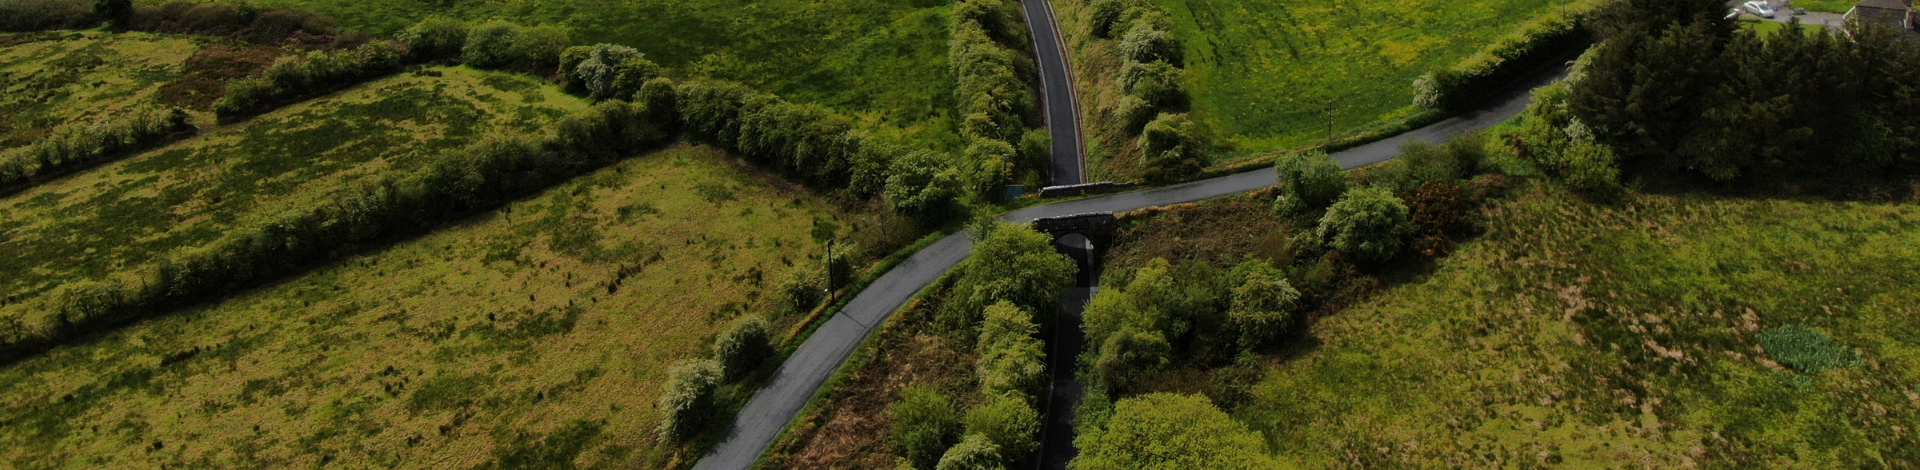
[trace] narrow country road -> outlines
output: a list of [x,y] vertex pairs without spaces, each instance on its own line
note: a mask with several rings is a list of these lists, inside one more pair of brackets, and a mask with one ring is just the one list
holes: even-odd
[[[817,391],[872,331],[921,289],[965,259],[973,243],[964,233],[953,234],[927,247],[876,280],[815,331],[774,374],[768,384],[747,403],[718,444],[693,467],[697,470],[743,470],[749,468],[797,415]],[[1094,212],[1118,212],[1199,201],[1257,190],[1275,184],[1275,170],[1268,168],[1184,184],[1030,207],[1000,217],[1019,224],[1039,218]],[[1398,157],[1400,145],[1413,142],[1437,144],[1463,134],[1492,127],[1524,111],[1532,89],[1562,77],[1567,71],[1560,68],[1541,74],[1489,102],[1485,107],[1387,139],[1331,155],[1347,170]]]
[[1077,95],[1073,88],[1071,69],[1066,57],[1063,40],[1050,0],[1022,0],[1023,7],[1034,46],[1036,61],[1039,67],[1045,121],[1052,139],[1051,181],[1053,185],[1070,185],[1084,183],[1085,170]]

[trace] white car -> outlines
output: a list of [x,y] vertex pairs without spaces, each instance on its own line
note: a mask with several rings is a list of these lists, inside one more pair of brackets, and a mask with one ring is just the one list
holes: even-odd
[[1769,1],[1750,1],[1743,4],[1742,8],[1748,12],[1761,17],[1769,19],[1775,18],[1776,14],[1775,10]]

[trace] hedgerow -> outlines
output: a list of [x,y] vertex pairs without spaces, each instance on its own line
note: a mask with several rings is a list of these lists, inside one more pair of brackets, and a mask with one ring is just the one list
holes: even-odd
[[15,191],[39,181],[45,181],[78,169],[115,159],[130,153],[191,134],[195,129],[189,122],[185,111],[175,108],[146,107],[129,111],[125,116],[77,125],[63,126],[26,147],[10,150],[0,155],[0,194]]
[[231,121],[261,113],[284,104],[329,93],[354,86],[365,81],[399,72],[406,64],[402,47],[397,42],[375,41],[350,50],[309,52],[305,56],[284,58],[257,76],[237,81],[227,87],[227,96],[214,104],[214,112],[223,121]]

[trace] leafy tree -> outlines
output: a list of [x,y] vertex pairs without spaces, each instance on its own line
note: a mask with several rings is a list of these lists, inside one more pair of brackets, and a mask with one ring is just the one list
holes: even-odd
[[1261,452],[1266,447],[1259,435],[1231,418],[1202,396],[1157,393],[1121,400],[1116,403],[1113,416],[1101,429],[1083,434],[1076,439],[1081,453],[1069,466],[1075,470],[1176,470],[1195,469],[1240,470],[1276,468],[1277,464]]
[[1051,238],[1026,226],[1007,224],[995,229],[986,239],[976,243],[964,265],[960,269],[950,295],[940,315],[941,324],[951,332],[957,332],[968,341],[973,341],[988,306],[1004,301],[1043,318],[1050,318],[1052,313],[1057,311],[1061,291],[1072,283],[1077,266],[1072,260],[1054,250]]
[[462,51],[465,63],[476,68],[500,68],[510,65],[515,58],[511,53],[520,31],[520,27],[514,23],[496,20],[485,23],[473,28],[470,32]]
[[952,447],[939,459],[936,470],[1004,470],[1008,468],[1003,464],[1000,456],[1001,450],[984,436],[975,434],[965,436],[960,443]]
[[963,154],[963,161],[972,162],[975,166],[974,175],[969,179],[975,182],[974,194],[987,198],[997,198],[998,191],[1001,186],[1012,182],[1019,168],[1020,156],[1012,145],[1003,141],[991,139],[973,138]]
[[662,420],[657,429],[663,441],[672,442],[684,441],[701,431],[701,426],[709,420],[715,410],[715,392],[720,382],[721,377],[719,364],[709,360],[682,362],[673,368],[660,401],[660,407],[663,411]]
[[943,454],[959,440],[962,427],[950,398],[928,385],[916,384],[902,391],[899,400],[889,406],[888,413],[892,419],[891,438],[894,447],[902,451],[916,469],[933,469],[939,462]]
[[980,354],[975,366],[982,393],[991,396],[1011,395],[1024,399],[1034,396],[1041,390],[1044,373],[1044,353],[1041,342],[1035,336],[1039,330],[1031,314],[1006,301],[999,301],[986,309],[976,350]]
[[1294,326],[1295,312],[1299,307],[1300,293],[1293,288],[1279,269],[1260,261],[1247,261],[1234,268],[1232,277],[1243,281],[1232,292],[1232,306],[1229,312],[1229,320],[1233,329],[1237,331],[1240,347],[1249,350],[1270,344]]
[[1344,194],[1339,201],[1331,206],[1321,220],[1317,233],[1333,248],[1362,262],[1383,262],[1396,255],[1413,230],[1407,208],[1399,199],[1383,188],[1353,188]]
[[1336,163],[1323,152],[1286,153],[1276,159],[1275,166],[1278,181],[1275,211],[1285,216],[1316,218],[1343,193],[1347,190],[1347,176]]
[[1019,147],[1020,168],[1044,175],[1051,169],[1052,157],[1052,138],[1048,129],[1031,129],[1022,135]]
[[769,359],[775,354],[771,327],[765,319],[756,315],[748,315],[735,321],[716,339],[714,347],[715,360],[721,365],[724,381],[733,382],[743,379],[746,375]]
[[460,20],[437,16],[428,18],[405,29],[399,36],[400,42],[406,45],[409,53],[415,60],[428,61],[449,60],[459,56],[466,43],[469,32],[468,25]]
[[1089,22],[1094,36],[1100,38],[1112,38],[1115,25],[1123,25],[1122,20],[1127,10],[1139,7],[1141,3],[1137,0],[1092,0],[1089,15]]
[[[583,92],[593,99],[605,99],[613,97],[618,91],[615,84],[624,71],[628,74],[629,81],[640,78],[643,73],[648,71],[650,62],[633,62],[645,61],[644,55],[637,50],[626,46],[610,44],[598,44],[591,46],[581,46],[569,48],[562,54],[560,67],[568,88],[576,92]],[[658,76],[658,67],[650,67],[653,76]]]
[[[1026,468],[1030,466],[1033,454],[1038,448],[1036,437],[1040,430],[1039,414],[1024,399],[1008,396],[989,397],[987,402],[969,410],[966,416],[966,432],[970,437],[979,436],[999,450],[993,461],[1008,468]],[[954,451],[950,450],[947,455],[954,456]],[[954,448],[966,447],[965,443]]]
[[961,212],[963,195],[967,185],[966,177],[956,168],[947,162],[945,157],[932,151],[920,150],[905,155],[893,161],[885,185],[885,197],[901,213],[914,218],[927,225],[935,225]]
[[1145,164],[1142,176],[1149,182],[1158,184],[1175,182],[1190,178],[1199,173],[1207,163],[1202,150],[1203,144],[1198,140],[1194,123],[1184,114],[1163,114],[1145,126],[1139,139],[1144,155]]

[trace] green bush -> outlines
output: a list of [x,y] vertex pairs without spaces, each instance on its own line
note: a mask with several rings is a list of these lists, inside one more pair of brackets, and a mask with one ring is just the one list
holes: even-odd
[[1204,169],[1207,163],[1203,150],[1204,144],[1197,138],[1195,126],[1186,114],[1162,114],[1143,128],[1139,141],[1144,154],[1143,179],[1152,184],[1166,184],[1190,179]]
[[416,61],[431,61],[448,60],[458,57],[465,46],[469,32],[468,25],[460,20],[443,17],[431,17],[405,29],[397,39],[407,47],[408,53]]
[[1069,465],[1072,470],[1175,470],[1198,469],[1241,470],[1274,468],[1277,464],[1264,454],[1265,442],[1259,435],[1227,415],[1202,396],[1157,393],[1119,400],[1114,406],[1113,416],[1100,429],[1081,434],[1075,441],[1082,453]]
[[803,268],[795,268],[787,279],[783,280],[778,287],[779,299],[782,311],[791,314],[805,313],[818,306],[826,297],[825,290],[826,284],[823,271],[815,268]]
[[189,134],[194,128],[188,121],[186,111],[174,108],[142,107],[123,113],[123,117],[111,118],[82,125],[67,125],[56,128],[48,135],[24,147],[0,152],[0,194],[85,167],[114,159],[127,154]]
[[473,67],[486,69],[507,67],[512,64],[515,58],[512,54],[515,42],[520,34],[520,27],[514,23],[496,20],[481,24],[471,29],[462,51],[464,62]]
[[1031,91],[1021,76],[1017,53],[994,41],[979,24],[956,17],[949,52],[951,70],[956,78],[955,98],[962,121],[962,136],[1012,142],[1017,140],[1024,128],[1025,118],[1033,108]]
[[[645,62],[644,55],[632,47],[610,44],[598,44],[591,46],[579,46],[566,49],[562,54],[560,66],[568,89],[577,93],[583,93],[595,100],[613,98],[617,91],[615,84],[619,79],[623,71],[633,74],[643,71]],[[658,70],[656,65],[652,70],[657,77]]]
[[716,410],[715,393],[720,383],[720,366],[712,361],[701,360],[682,362],[673,368],[663,390],[659,406],[662,411],[662,419],[656,430],[662,440],[668,442],[678,442],[686,440],[701,432],[704,425],[711,421]]
[[968,259],[959,267],[950,295],[937,317],[943,329],[967,342],[975,341],[988,306],[1002,302],[1007,302],[1047,322],[1058,309],[1061,291],[1073,282],[1078,267],[1072,260],[1054,250],[1051,238],[1026,226],[1007,224],[994,229],[988,237],[975,244]]
[[1104,337],[1100,342],[1091,369],[1091,383],[1111,393],[1119,394],[1138,388],[1140,380],[1147,374],[1161,369],[1169,363],[1172,348],[1164,334],[1156,331],[1138,331],[1129,326]]
[[[515,38],[508,52],[512,62],[543,73],[557,66],[560,55],[570,42],[570,33],[564,29],[553,26],[542,25],[521,30]],[[635,82],[636,90],[639,83],[643,83],[645,79]]]
[[1182,45],[1167,31],[1161,26],[1152,21],[1135,20],[1124,36],[1120,39],[1119,48],[1124,58],[1130,61],[1141,63],[1165,62],[1175,67],[1183,66],[1184,55]]
[[771,327],[765,319],[756,315],[748,315],[733,322],[715,341],[714,350],[715,359],[722,368],[723,379],[729,382],[735,382],[741,380],[775,355]]
[[1247,261],[1234,268],[1232,277],[1242,282],[1232,290],[1229,323],[1238,336],[1238,343],[1242,349],[1249,350],[1270,345],[1293,327],[1295,322],[1295,312],[1299,309],[1300,293],[1292,287],[1280,270],[1263,262]]
[[1323,152],[1286,153],[1275,160],[1277,178],[1275,211],[1284,216],[1315,219],[1347,190],[1348,185],[1347,176],[1336,162]]
[[948,449],[937,463],[936,470],[1003,470],[1007,468],[1000,459],[1001,450],[983,435],[966,435],[960,443]]
[[1044,128],[1030,130],[1023,134],[1019,146],[1019,159],[1021,168],[1044,175],[1051,170],[1052,156],[1052,138],[1049,130]]
[[1626,189],[1619,183],[1618,158],[1610,146],[1597,142],[1593,133],[1571,113],[1569,102],[1571,91],[1565,84],[1555,84],[1535,90],[1534,100],[1522,117],[1520,129],[1512,135],[1512,144],[1519,158],[1535,165],[1541,170],[1582,194],[1603,200],[1613,200],[1624,194]]
[[966,176],[940,155],[931,151],[919,150],[908,154],[892,162],[885,185],[885,197],[896,210],[929,226],[935,226],[957,215],[964,210],[962,200],[968,184]]
[[934,469],[942,457],[961,437],[962,424],[956,417],[957,411],[949,398],[929,385],[915,384],[903,390],[898,400],[889,406],[887,411],[892,420],[890,434],[892,443],[916,469]]
[[1120,79],[1122,91],[1128,95],[1137,97],[1156,109],[1177,109],[1187,105],[1187,97],[1182,88],[1182,70],[1166,62],[1153,62],[1149,63],[1129,62],[1122,68]]
[[982,393],[991,396],[1012,396],[1025,400],[1036,396],[1044,389],[1045,355],[1041,341],[1034,336],[1038,333],[1038,326],[1033,320],[1032,315],[1009,302],[1001,301],[988,307],[985,312],[976,349],[977,354],[976,371]]
[[1321,220],[1316,233],[1333,248],[1361,263],[1384,262],[1397,254],[1413,231],[1407,207],[1386,188],[1352,188],[1329,208]]
[[1094,36],[1103,39],[1112,37],[1115,26],[1122,25],[1123,16],[1127,10],[1140,6],[1141,2],[1137,0],[1092,0],[1088,15],[1090,29]]
[[1140,132],[1159,115],[1155,107],[1145,100],[1134,96],[1123,96],[1117,100],[1113,111],[1110,116],[1111,124],[1130,136]]
[[[966,435],[982,437],[999,450],[993,461],[1008,468],[1027,468],[1031,466],[1033,455],[1038,448],[1037,436],[1040,431],[1040,418],[1038,412],[1023,399],[1007,396],[989,397],[986,402],[973,408],[967,412],[965,420]],[[947,455],[954,455],[951,449]]]
[[962,157],[962,161],[974,163],[974,172],[968,179],[974,183],[973,194],[982,199],[990,200],[999,198],[999,189],[1004,185],[1013,183],[1023,169],[1020,165],[1021,157],[1011,144],[999,140],[974,138],[970,140],[969,144]]
[[1830,369],[1848,367],[1857,364],[1860,358],[1856,352],[1842,347],[1834,342],[1832,338],[1823,332],[1805,325],[1792,325],[1770,329],[1758,335],[1757,340],[1767,353],[1782,364],[1803,373],[1814,374]]

